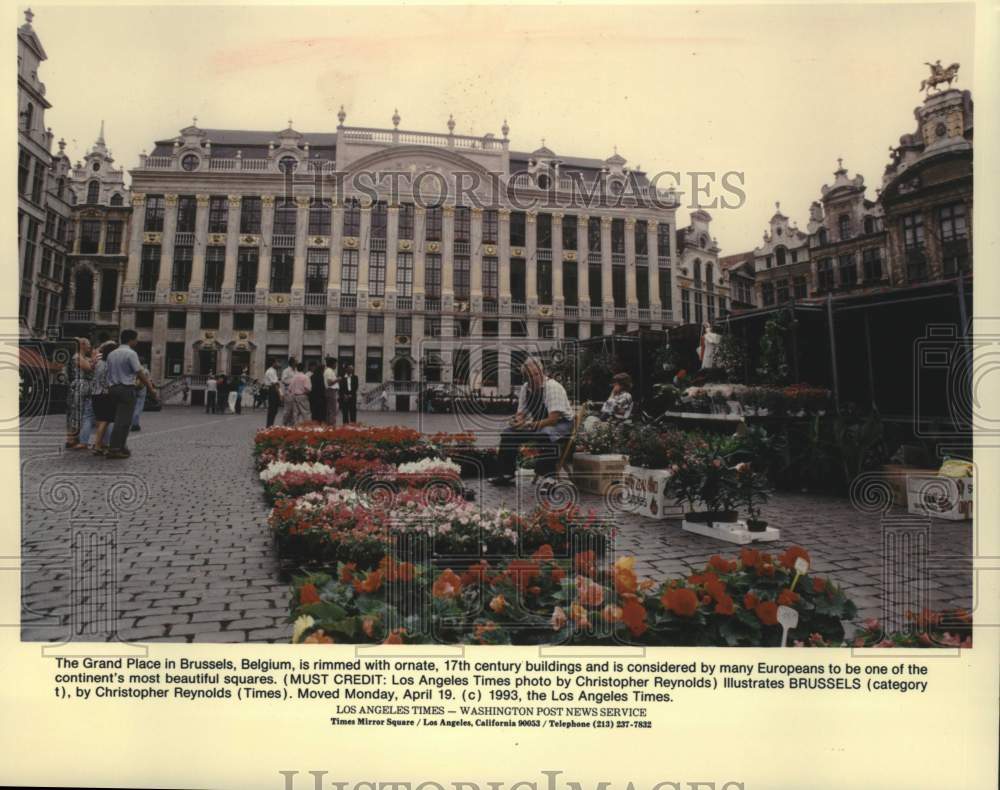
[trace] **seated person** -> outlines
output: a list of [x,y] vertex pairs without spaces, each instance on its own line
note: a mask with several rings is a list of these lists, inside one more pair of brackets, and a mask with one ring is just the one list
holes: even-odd
[[633,407],[633,401],[631,393],[632,380],[629,374],[623,372],[615,375],[612,379],[613,385],[611,393],[601,409],[601,420],[627,421],[631,416]]
[[499,476],[489,480],[494,485],[512,485],[520,448],[525,445],[531,445],[541,449],[543,453],[536,463],[536,474],[550,474],[558,461],[560,450],[560,442],[571,435],[573,423],[570,404],[564,387],[558,382],[546,376],[540,361],[534,358],[526,360],[521,369],[525,380],[518,394],[517,412],[506,429],[502,432],[498,454]]

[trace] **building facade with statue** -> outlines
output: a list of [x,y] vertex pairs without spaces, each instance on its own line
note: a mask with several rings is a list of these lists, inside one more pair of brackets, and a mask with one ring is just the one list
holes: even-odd
[[140,333],[140,355],[148,355],[154,378],[201,377],[213,372],[248,372],[251,378],[262,378],[268,359],[294,357],[307,362],[329,355],[353,366],[368,389],[393,381],[401,391],[419,381],[436,381],[506,394],[517,379],[519,347],[542,348],[559,339],[588,337],[644,327],[660,329],[676,324],[676,194],[657,190],[617,152],[604,160],[559,155],[544,145],[530,153],[511,150],[506,121],[500,137],[456,135],[450,118],[447,133],[401,131],[397,112],[389,129],[349,127],[342,107],[335,133],[300,133],[290,125],[280,132],[230,131],[189,126],[174,137],[158,141],[131,173],[133,215],[121,304],[121,324]]

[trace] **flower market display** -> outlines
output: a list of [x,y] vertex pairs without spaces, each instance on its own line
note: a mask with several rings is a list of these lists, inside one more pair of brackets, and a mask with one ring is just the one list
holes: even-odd
[[[264,429],[257,434],[255,454],[265,495],[274,501],[268,520],[279,554],[293,577],[289,613],[294,642],[526,644],[616,644],[732,646],[831,646],[845,642],[845,623],[856,616],[856,607],[834,581],[809,572],[809,552],[797,546],[775,554],[747,547],[732,557],[713,556],[702,570],[677,578],[639,578],[634,557],[613,554],[614,529],[576,506],[536,507],[526,513],[482,506],[461,495],[460,480],[467,467],[458,460],[471,446],[461,434],[426,436],[401,428],[305,427]],[[761,436],[711,437],[677,431],[645,432],[656,438],[621,431],[630,460],[669,464],[669,492],[687,507],[701,507],[716,515],[741,506],[757,522],[767,495],[765,475],[744,458]],[[865,645],[894,638],[865,631],[858,637]],[[944,644],[965,636],[955,629],[940,633]]]

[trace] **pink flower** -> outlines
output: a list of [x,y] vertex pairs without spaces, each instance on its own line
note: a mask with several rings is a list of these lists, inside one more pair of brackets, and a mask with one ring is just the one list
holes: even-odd
[[553,630],[558,631],[562,629],[566,624],[568,620],[566,614],[562,608],[558,606],[554,608],[550,622]]
[[870,618],[863,621],[863,625],[865,629],[869,631],[876,632],[880,629],[880,624],[878,618]]

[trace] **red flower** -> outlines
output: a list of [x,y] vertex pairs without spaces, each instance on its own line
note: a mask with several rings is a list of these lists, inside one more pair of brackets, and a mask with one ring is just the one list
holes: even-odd
[[745,594],[744,601],[744,608],[747,610],[754,610],[758,602],[758,599],[756,595],[750,592]]
[[551,576],[553,583],[559,584],[566,574],[564,570],[558,566],[554,566],[551,570]]
[[434,582],[432,586],[432,596],[439,598],[456,598],[461,594],[462,586],[461,578],[450,569],[445,569]]
[[741,551],[740,556],[740,560],[745,568],[751,568],[756,566],[760,558],[760,552],[757,550],[744,547]]
[[647,615],[645,607],[634,598],[630,597],[623,602],[622,609],[622,620],[627,626],[634,637],[640,637],[648,628],[646,623]]
[[354,572],[356,569],[356,563],[351,562],[349,563],[344,563],[341,568],[339,576],[339,581],[344,584],[351,583],[354,578]]
[[760,620],[765,625],[777,625],[777,604],[772,601],[764,601],[757,604],[754,608],[755,613]]
[[733,600],[729,595],[725,595],[717,599],[717,603],[714,611],[716,614],[727,615],[733,615],[735,610]]
[[517,589],[523,591],[532,585],[532,582],[538,578],[540,574],[540,567],[538,563],[530,560],[517,559],[509,562],[505,573]]
[[589,550],[577,553],[574,559],[574,565],[576,572],[584,575],[593,577],[596,573],[596,556],[594,550]]
[[782,565],[790,570],[794,569],[796,559],[803,558],[806,562],[811,564],[810,555],[806,550],[798,546],[791,546],[782,555],[779,560]]
[[813,577],[813,591],[817,593],[823,592],[826,587],[826,580],[821,577]]
[[383,579],[383,573],[379,570],[369,571],[364,580],[355,579],[353,583],[356,592],[361,593],[371,593],[375,592],[381,587]]
[[460,579],[462,586],[478,585],[484,581],[488,567],[488,563],[482,559],[479,563],[472,565],[461,575]]
[[299,591],[299,603],[303,606],[320,602],[320,598],[318,590],[313,583],[307,583],[302,585]]
[[678,616],[689,617],[695,614],[699,605],[698,596],[691,590],[686,588],[670,589],[662,596],[661,601],[666,609],[671,611]]
[[553,548],[548,544],[544,544],[535,551],[532,556],[537,559],[543,561],[552,560],[554,556]]
[[720,573],[728,573],[731,569],[731,562],[718,555],[713,555],[708,562],[709,567]]
[[778,597],[777,601],[778,605],[787,606],[792,606],[798,602],[800,598],[799,594],[787,588],[782,590]]

